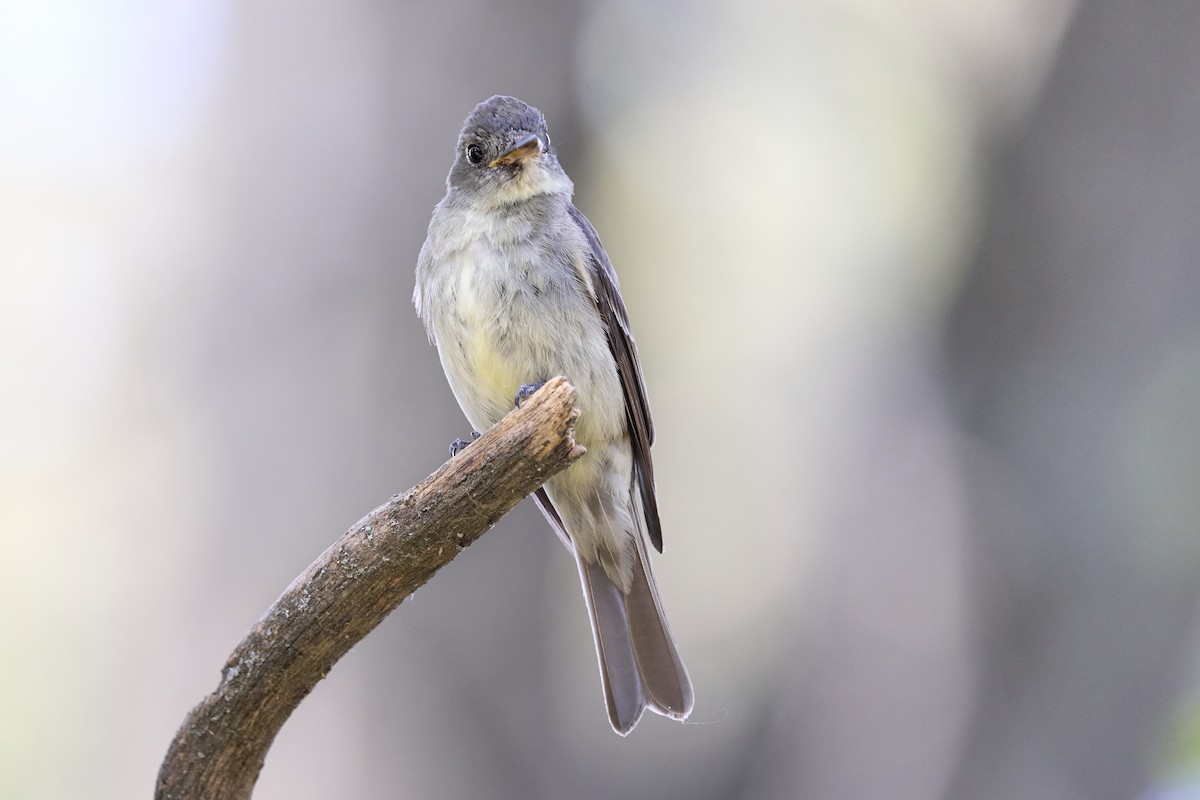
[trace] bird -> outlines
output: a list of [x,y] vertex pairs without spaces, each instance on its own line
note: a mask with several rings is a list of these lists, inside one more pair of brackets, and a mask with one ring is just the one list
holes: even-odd
[[[686,720],[694,705],[693,687],[667,620],[649,556],[649,545],[662,552],[662,534],[651,457],[654,431],[638,353],[614,269],[591,222],[572,204],[574,185],[559,163],[543,113],[517,98],[497,95],[478,104],[467,117],[459,134],[444,198],[435,206],[417,262],[413,301],[459,405],[476,432],[488,429],[550,378],[561,374],[574,385],[580,414],[575,429],[576,440],[587,452],[534,493],[535,503],[575,558],[592,629],[609,721],[618,735],[629,735],[647,709],[675,720]],[[456,439],[451,454],[470,443]]]

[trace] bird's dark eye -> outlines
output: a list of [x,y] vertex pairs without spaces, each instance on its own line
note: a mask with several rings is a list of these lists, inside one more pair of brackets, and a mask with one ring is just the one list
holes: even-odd
[[485,156],[483,147],[477,143],[472,143],[467,146],[465,151],[468,161],[472,164],[479,164],[484,160]]

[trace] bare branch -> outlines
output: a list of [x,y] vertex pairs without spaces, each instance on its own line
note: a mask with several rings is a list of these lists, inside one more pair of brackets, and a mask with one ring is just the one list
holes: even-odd
[[396,496],[360,520],[288,587],[235,649],[224,667],[219,687],[188,714],[171,745],[159,773],[155,796],[160,800],[236,800],[249,798],[271,743],[291,712],[338,660],[404,600],[526,496],[585,452],[574,442],[575,390],[561,377],[552,380],[470,446],[404,495]]

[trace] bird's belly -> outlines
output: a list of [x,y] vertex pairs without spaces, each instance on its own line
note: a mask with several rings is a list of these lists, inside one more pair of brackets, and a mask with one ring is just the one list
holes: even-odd
[[500,333],[508,327],[503,310],[495,307],[485,309],[471,298],[464,298],[459,292],[453,305],[447,309],[447,319],[437,337],[439,353],[452,389],[463,411],[474,426],[481,431],[489,427],[512,408],[516,392],[523,383],[531,380],[519,354],[506,344]]
[[522,385],[539,383],[561,374],[575,385],[581,416],[576,428],[577,440],[584,446],[625,436],[624,399],[603,325],[592,301],[577,285],[535,285],[514,276],[521,271],[512,264],[497,264],[475,252],[473,262],[464,261],[449,274],[436,335],[439,352],[451,387],[469,421],[481,432],[513,408],[515,395]]
[[495,340],[482,329],[472,329],[464,336],[460,354],[461,365],[456,371],[461,374],[458,380],[467,391],[455,391],[465,412],[474,425],[486,427],[493,424],[513,407],[516,394],[522,384],[537,381],[530,374],[527,365],[512,352],[499,346]]

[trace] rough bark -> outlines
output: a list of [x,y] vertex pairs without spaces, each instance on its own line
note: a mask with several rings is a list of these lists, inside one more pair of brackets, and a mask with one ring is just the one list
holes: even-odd
[[574,441],[573,424],[578,415],[573,387],[563,378],[555,378],[471,445],[407,493],[393,497],[359,521],[299,576],[239,643],[224,666],[219,687],[189,712],[170,746],[157,778],[156,797],[160,800],[234,800],[249,798],[273,739],[292,711],[336,662],[404,600],[532,491],[585,452]]

